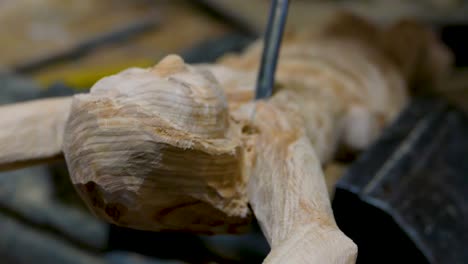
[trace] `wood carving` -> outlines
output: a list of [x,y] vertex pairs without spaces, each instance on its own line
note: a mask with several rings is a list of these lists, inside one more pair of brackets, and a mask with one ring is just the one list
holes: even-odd
[[84,200],[96,215],[116,224],[144,230],[186,230],[195,232],[214,233],[237,232],[237,228],[245,226],[250,217],[245,190],[247,179],[243,171],[242,148],[234,127],[229,125],[227,104],[221,89],[210,73],[187,66],[178,56],[168,56],[152,69],[131,69],[97,82],[91,90],[91,94],[75,96],[65,134],[64,152],[73,183]]
[[[246,228],[252,216],[248,203],[273,249],[264,263],[354,263],[357,252],[356,245],[339,230],[334,221],[322,167],[333,159],[336,149],[342,145],[355,150],[365,149],[405,105],[408,99],[408,84],[426,74],[442,79],[449,64],[433,66],[441,61],[449,62],[449,53],[431,37],[424,38],[426,45],[414,45],[424,49],[422,56],[405,56],[397,42],[399,31],[408,34],[404,25],[387,29],[378,28],[357,17],[343,14],[321,31],[310,34],[291,34],[285,39],[280,56],[274,96],[266,101],[252,101],[261,45],[256,43],[241,55],[229,55],[212,65],[187,65],[177,56],[171,54],[151,69],[131,69],[98,81],[88,94],[48,101],[41,101],[0,108],[0,119],[10,127],[0,133],[0,142],[5,150],[0,156],[0,168],[55,156],[63,149],[73,184],[90,209],[98,216],[118,225],[145,230],[180,230],[202,233],[236,233]],[[23,131],[22,137],[31,135],[25,142],[16,140],[15,131]],[[40,121],[49,123],[46,128],[33,124]],[[410,30],[420,32],[422,28],[411,25]],[[20,116],[11,117],[11,111],[20,112]],[[54,134],[47,134],[52,125]]]
[[256,107],[256,114],[253,123],[256,138],[254,147],[255,157],[249,171],[248,197],[253,210],[263,232],[273,249],[263,263],[354,263],[357,255],[357,246],[339,230],[335,223],[326,187],[321,164],[309,139],[306,135],[304,122],[293,101],[286,102],[275,99],[279,94],[267,102],[259,102],[255,105],[246,105],[234,113],[235,120],[245,120],[251,111],[249,108]]

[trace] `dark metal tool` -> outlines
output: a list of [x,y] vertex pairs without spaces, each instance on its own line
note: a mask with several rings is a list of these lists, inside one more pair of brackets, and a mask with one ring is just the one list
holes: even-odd
[[286,23],[289,4],[289,0],[271,0],[271,6],[267,28],[264,38],[264,44],[259,73],[258,73],[255,97],[256,100],[266,98],[271,96],[273,88],[275,72],[284,29]]
[[468,230],[467,226],[468,212],[468,130],[468,116],[460,110],[449,105],[442,99],[415,98],[392,125],[385,130],[378,140],[353,163],[338,183],[333,205],[333,210],[338,226],[347,235],[359,246],[357,264],[373,263],[418,263],[439,264],[468,263]]

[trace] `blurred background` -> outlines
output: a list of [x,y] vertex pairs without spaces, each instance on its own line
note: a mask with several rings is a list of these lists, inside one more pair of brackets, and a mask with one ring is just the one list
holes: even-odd
[[[360,263],[376,263],[375,256],[384,257],[379,263],[405,262],[410,260],[414,263],[468,263],[468,231],[468,182],[468,131],[465,112],[468,105],[468,0],[350,0],[320,1],[293,0],[288,19],[288,29],[317,27],[336,11],[345,8],[382,24],[390,23],[404,17],[410,17],[421,21],[432,27],[455,55],[456,74],[444,91],[428,95],[415,96],[415,101],[385,135],[387,141],[382,140],[361,156],[346,157],[332,169],[339,177],[346,174],[347,178],[339,184],[333,205],[339,226],[360,246]],[[189,63],[209,62],[228,52],[239,51],[261,35],[267,19],[270,0],[202,0],[196,1],[174,0],[0,0],[0,104],[85,92],[100,78],[133,66],[150,67],[167,54],[178,53]],[[249,233],[239,236],[201,236],[186,234],[140,232],[111,226],[90,215],[70,185],[65,163],[54,164],[0,173],[0,263],[261,263],[270,248],[254,223]],[[421,186],[445,172],[444,180],[434,180],[434,189],[430,193],[438,192],[437,186],[446,185],[445,193],[458,194],[446,198],[423,200],[423,206],[415,203],[402,211],[391,206],[399,203],[394,201],[387,206],[379,207],[365,198],[356,199],[348,186],[354,175],[362,174],[362,168],[379,167],[390,155],[387,139],[392,138],[392,147],[398,146],[411,131],[411,124],[422,121],[430,111],[439,111],[441,117],[425,129],[433,131],[445,127],[454,134],[421,138],[421,147],[439,140],[438,151],[415,146],[414,155],[420,154],[454,156],[457,162],[442,162],[433,168],[415,181],[413,186]],[[395,221],[400,217],[413,219],[416,211],[422,217],[434,217],[434,212],[443,210],[455,205],[455,216],[448,215],[441,223],[442,229],[428,230],[417,221]],[[365,231],[367,223],[361,219],[350,220],[350,206],[379,228]],[[406,166],[404,171],[388,177],[396,177],[413,170],[403,163],[397,166]],[[384,241],[389,243],[394,254],[383,246]],[[401,201],[412,200],[402,194]],[[438,164],[429,158],[427,164]],[[384,157],[377,161],[370,157]]]

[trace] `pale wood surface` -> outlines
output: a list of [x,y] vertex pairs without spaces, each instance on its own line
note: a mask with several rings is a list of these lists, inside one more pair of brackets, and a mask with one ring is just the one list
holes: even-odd
[[165,230],[184,230],[203,233],[237,233],[248,224],[251,217],[245,192],[247,179],[242,170],[242,146],[238,137],[229,133],[237,134],[229,124],[227,103],[222,90],[209,73],[186,65],[179,56],[168,56],[152,69],[131,69],[103,79],[96,83],[89,94],[75,96],[69,121],[66,128],[64,150],[72,182],[87,205],[98,216],[115,224],[138,229],[158,231]]
[[354,263],[357,252],[357,246],[339,230],[334,220],[323,174],[320,161],[315,153],[310,141],[306,135],[304,123],[300,113],[295,110],[295,102],[290,100],[288,104],[279,103],[273,98],[268,102],[260,102],[255,105],[251,104],[240,109],[233,116],[239,115],[243,112],[246,118],[251,111],[248,107],[256,107],[256,114],[253,123],[255,129],[256,139],[253,145],[255,161],[251,163],[248,190],[249,200],[256,217],[272,249],[264,263]]
[[19,167],[26,166],[40,162],[46,162],[60,157],[62,152],[62,148],[64,129],[69,113],[72,97],[60,97],[62,98],[47,99],[15,104],[0,106],[0,122],[1,126],[0,133],[0,170],[4,170]]

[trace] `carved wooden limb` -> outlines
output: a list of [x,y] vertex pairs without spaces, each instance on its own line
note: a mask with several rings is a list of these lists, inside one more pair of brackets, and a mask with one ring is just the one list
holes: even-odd
[[37,163],[46,162],[62,157],[62,145],[64,128],[69,115],[69,111],[72,97],[60,97],[62,98],[47,99],[15,104],[0,106],[0,122],[1,126],[0,133],[0,170],[5,170],[32,165]]
[[[299,113],[283,104],[277,104],[274,97],[270,102],[257,102],[254,127],[257,134],[254,146],[255,152],[255,159],[251,168],[248,189],[249,200],[256,217],[272,249],[264,263],[354,263],[357,253],[357,246],[339,230],[335,223],[320,163],[306,134],[303,121]],[[291,101],[288,106],[296,104]]]

